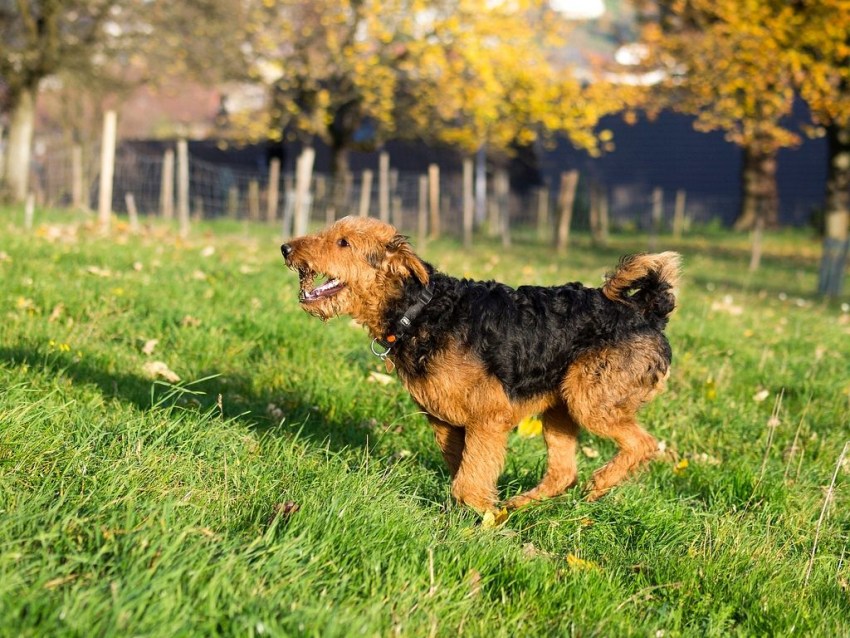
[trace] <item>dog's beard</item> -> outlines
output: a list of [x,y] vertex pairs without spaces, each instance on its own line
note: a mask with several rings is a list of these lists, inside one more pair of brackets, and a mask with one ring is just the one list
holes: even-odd
[[[302,267],[299,271],[300,286],[299,293],[299,302],[302,308],[310,314],[325,319],[341,314],[342,308],[341,302],[346,295],[340,295],[347,290],[346,285],[338,278],[318,273]],[[316,278],[323,280],[316,284]]]

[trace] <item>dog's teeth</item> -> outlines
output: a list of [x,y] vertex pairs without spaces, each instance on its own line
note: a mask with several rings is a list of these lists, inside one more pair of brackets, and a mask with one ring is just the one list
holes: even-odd
[[310,291],[302,291],[301,296],[302,301],[311,301],[322,297],[324,293],[343,287],[338,279],[331,279]]

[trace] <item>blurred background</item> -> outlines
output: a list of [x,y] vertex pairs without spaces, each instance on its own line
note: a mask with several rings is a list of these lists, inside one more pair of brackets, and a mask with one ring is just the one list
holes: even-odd
[[[563,227],[589,230],[602,243],[610,230],[679,232],[708,225],[758,231],[785,226],[815,230],[824,239],[821,292],[837,295],[846,265],[850,195],[850,11],[843,0],[310,0],[0,0],[0,182],[5,200],[84,209],[107,205],[111,211],[146,215],[244,218],[283,224],[284,235],[303,228],[307,218],[326,222],[346,214],[375,215],[422,234],[487,232],[505,239],[528,228],[544,240],[565,241]],[[104,194],[103,171],[110,171],[110,191]]]

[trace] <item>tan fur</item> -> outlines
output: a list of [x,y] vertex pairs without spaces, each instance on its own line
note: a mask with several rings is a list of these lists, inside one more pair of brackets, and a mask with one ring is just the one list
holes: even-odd
[[672,288],[672,293],[675,298],[679,282],[681,263],[681,258],[679,254],[674,252],[663,252],[655,254],[644,254],[634,255],[622,262],[616,271],[608,275],[602,289],[603,294],[613,301],[624,301],[623,293],[627,291],[634,282],[652,272],[658,272],[661,280],[669,283]]
[[597,498],[621,481],[633,470],[653,456],[657,448],[656,440],[636,423],[636,411],[663,389],[668,373],[667,363],[658,354],[659,349],[652,336],[635,337],[625,347],[603,348],[585,355],[570,367],[562,384],[562,393],[573,419],[590,432],[615,441],[620,449],[617,455],[593,475],[588,491],[590,500]]
[[[616,442],[620,450],[613,459],[594,474],[587,491],[590,499],[598,498],[653,455],[657,447],[654,439],[635,422],[637,409],[663,388],[668,371],[657,336],[635,336],[628,342],[586,353],[569,368],[559,387],[532,400],[511,401],[500,382],[489,374],[481,360],[455,340],[429,358],[427,375],[409,375],[399,368],[400,378],[416,403],[426,412],[452,477],[452,496],[478,510],[493,509],[497,502],[496,482],[504,466],[508,433],[528,414],[541,414],[548,457],[546,473],[537,487],[508,501],[508,507],[517,507],[534,500],[556,496],[577,483],[576,452],[579,427]],[[383,309],[400,298],[403,279],[412,276],[426,284],[428,272],[405,240],[393,227],[369,218],[345,218],[318,234],[293,240],[285,248],[291,249],[286,263],[308,273],[320,272],[343,281],[347,288],[332,297],[305,304],[305,310],[324,319],[346,313],[367,327],[374,337],[381,337]],[[678,282],[678,254],[662,253],[658,255],[641,255],[625,261],[603,286],[604,295],[618,300],[633,282],[654,269],[673,286]],[[301,286],[312,291],[312,276],[303,277]]]
[[400,377],[414,400],[430,415],[436,438],[453,478],[452,493],[456,500],[479,510],[491,508],[497,500],[496,483],[504,464],[508,433],[527,415],[544,411],[558,401],[557,393],[540,397],[532,401],[511,402],[498,380],[488,374],[480,360],[454,343],[432,359],[428,375],[424,377]]

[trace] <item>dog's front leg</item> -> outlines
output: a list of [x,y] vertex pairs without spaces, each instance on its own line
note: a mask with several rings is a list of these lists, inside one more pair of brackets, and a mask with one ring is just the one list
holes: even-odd
[[452,478],[456,476],[460,466],[465,442],[465,430],[464,428],[451,425],[433,416],[429,415],[429,419],[435,434],[435,438],[440,448]]
[[495,509],[498,498],[496,484],[504,464],[509,429],[490,423],[471,425],[466,428],[464,444],[460,465],[452,484],[452,495],[459,502],[467,505],[481,512]]

